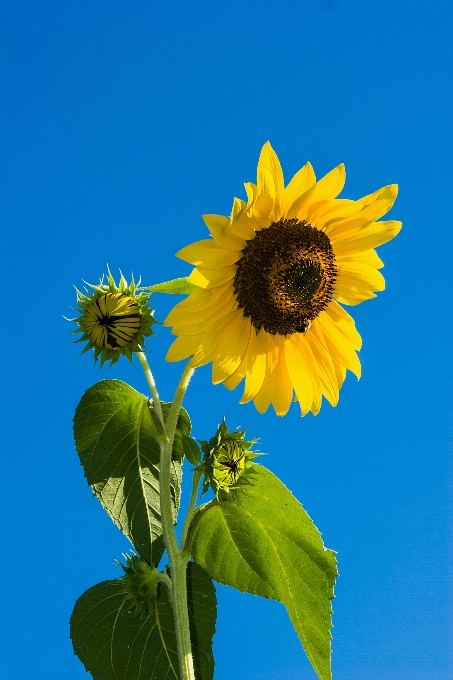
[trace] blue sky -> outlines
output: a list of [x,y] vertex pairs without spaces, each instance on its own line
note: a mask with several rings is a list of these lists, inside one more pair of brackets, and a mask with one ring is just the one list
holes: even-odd
[[[65,319],[75,301],[73,285],[97,281],[108,262],[113,272],[136,273],[148,284],[188,274],[191,268],[173,255],[187,243],[207,237],[201,213],[229,213],[233,196],[243,197],[243,181],[254,181],[260,147],[269,138],[280,158],[287,179],[309,159],[319,177],[342,161],[348,170],[344,197],[357,198],[389,183],[399,183],[400,195],[390,217],[404,221],[402,234],[378,251],[385,263],[386,292],[352,310],[363,339],[361,381],[349,374],[336,409],[325,403],[319,415],[300,418],[296,404],[282,420],[270,412],[260,417],[252,405],[238,406],[239,394],[211,384],[208,368],[197,371],[186,400],[197,438],[210,438],[224,413],[231,426],[249,426],[269,456],[263,462],[288,485],[321,530],[327,546],[338,551],[340,575],[334,603],[333,660],[334,680],[447,680],[453,670],[448,638],[448,511],[448,410],[451,405],[451,234],[452,8],[450,2],[351,2],[346,0],[209,2],[32,1],[2,1],[2,259],[3,301],[2,400],[2,667],[8,680],[38,677],[78,680],[88,677],[71,650],[67,623],[76,597],[96,582],[120,575],[114,562],[128,546],[88,489],[72,443],[71,419],[83,391],[103,377],[122,378],[146,393],[140,369],[121,362],[108,372],[94,370],[87,354],[76,360]],[[218,587],[219,617],[215,640],[216,680],[314,680],[315,676],[281,605]],[[170,399],[181,367],[163,362],[171,335],[162,327],[150,345],[151,360],[162,396]],[[175,299],[155,296],[156,316],[162,321]]]

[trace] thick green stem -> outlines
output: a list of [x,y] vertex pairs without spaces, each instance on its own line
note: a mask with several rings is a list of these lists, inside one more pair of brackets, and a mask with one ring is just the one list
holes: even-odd
[[186,573],[187,565],[187,560],[183,558],[179,551],[177,555],[171,562],[171,569],[172,589],[170,594],[173,608],[175,623],[181,680],[195,680],[194,668],[190,634],[187,595],[187,577]]
[[183,399],[189,383],[195,369],[186,365],[182,374],[180,380],[176,389],[175,394],[166,422],[166,429],[170,444],[172,446],[177,423]]
[[171,599],[174,613],[178,652],[180,666],[181,680],[195,680],[190,637],[187,597],[186,571],[187,561],[183,556],[179,548],[174,529],[171,496],[171,462],[172,446],[178,418],[185,392],[194,370],[186,366],[179,382],[166,423],[167,441],[161,443],[160,472],[160,504],[164,541],[169,558],[172,584]]
[[196,468],[193,472],[192,489],[190,501],[183,527],[181,541],[181,545],[183,553],[187,561],[190,559],[190,555],[186,551],[186,544],[187,536],[194,512],[200,482],[204,473],[201,468]]
[[154,378],[151,370],[147,361],[145,354],[142,352],[137,352],[137,355],[140,362],[144,371],[151,393],[156,414],[164,426],[164,421],[163,416],[162,409]]
[[[143,368],[152,395],[155,414],[162,424],[162,429],[167,434],[159,437],[160,449],[160,476],[159,480],[161,521],[165,546],[169,557],[171,580],[169,591],[174,614],[181,680],[195,680],[190,636],[187,595],[186,569],[188,560],[183,554],[179,547],[174,529],[171,492],[171,469],[173,440],[184,395],[194,370],[186,366],[179,381],[166,423],[164,422],[161,405],[153,376],[145,356],[142,352],[138,352],[138,357]],[[196,493],[190,512],[192,514],[196,497]]]

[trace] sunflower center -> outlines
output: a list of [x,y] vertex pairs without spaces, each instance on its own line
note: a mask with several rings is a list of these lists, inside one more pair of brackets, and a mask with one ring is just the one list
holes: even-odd
[[330,302],[338,272],[332,247],[328,235],[304,221],[282,219],[258,232],[252,240],[248,241],[241,259],[237,264],[237,271],[234,280],[234,288],[239,304],[245,317],[249,317],[257,330],[262,328],[271,334],[289,335],[297,332],[302,333],[308,330],[311,323]]

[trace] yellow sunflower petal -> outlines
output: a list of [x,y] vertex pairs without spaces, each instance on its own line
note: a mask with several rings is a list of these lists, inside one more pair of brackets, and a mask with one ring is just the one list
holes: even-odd
[[278,356],[278,361],[274,371],[269,374],[269,378],[272,395],[271,401],[275,411],[278,416],[285,416],[289,409],[293,398],[293,386],[289,374],[285,357],[285,339],[281,336],[275,336],[279,339],[275,342],[279,349]]
[[284,345],[285,339],[281,336],[273,336],[266,334],[267,346],[268,350],[266,372],[264,376],[263,384],[254,399],[255,406],[260,413],[264,413],[272,402],[276,415],[282,416],[286,414],[291,404],[293,393],[293,389],[286,364],[284,350]]
[[278,158],[270,143],[266,142],[262,148],[258,163],[257,181],[259,193],[263,192],[260,183],[264,177],[266,183],[268,176],[272,177],[273,190],[271,194],[273,197],[273,206],[274,218],[279,219],[282,210],[284,187],[284,182],[282,169]]
[[272,215],[274,210],[275,188],[271,173],[266,169],[261,169],[258,171],[257,190],[257,195],[253,204],[253,215],[258,221],[261,227],[267,226],[270,224]]
[[[194,368],[203,366],[211,361],[215,355],[215,353],[219,340],[219,334],[211,330],[210,332],[204,333],[197,348],[189,362],[189,365]],[[195,338],[199,336],[182,336],[182,338]]]
[[288,185],[284,190],[283,199],[283,205],[282,212],[285,217],[287,216],[287,212],[298,199],[316,184],[316,177],[312,166],[309,162],[299,170],[293,177]]
[[[252,214],[250,215],[246,212],[242,212],[236,217],[232,221],[232,227],[238,232],[240,231],[244,238],[248,241],[255,237],[255,231],[262,228],[260,224],[256,218]],[[240,254],[242,255],[242,251]]]
[[212,305],[224,295],[226,291],[231,289],[231,285],[229,282],[214,289],[199,289],[190,295],[185,299],[176,304],[174,308],[168,314],[164,322],[164,326],[171,326],[184,321],[194,313],[202,310]]
[[268,346],[268,334],[262,328],[251,340],[248,356],[248,360],[246,369],[244,391],[240,401],[241,404],[247,403],[256,396],[262,386],[266,370]]
[[225,315],[230,313],[237,309],[237,299],[232,295],[221,305],[215,305],[193,316],[193,323],[175,325],[172,331],[173,334],[184,336],[193,335],[197,335],[201,333],[209,331],[222,320]]
[[197,351],[190,361],[190,365],[194,367],[202,366],[214,360],[218,360],[223,354],[228,352],[228,345],[237,331],[237,321],[243,319],[241,310],[234,310],[224,316],[208,331],[204,334]]
[[215,385],[222,382],[231,376],[240,365],[248,346],[251,329],[251,323],[249,318],[243,318],[241,313],[231,323],[221,339],[217,347],[217,356],[214,358],[212,366],[212,380]]
[[310,225],[319,227],[316,221],[316,216],[328,207],[331,203],[331,201],[325,200],[321,200],[310,204],[306,212],[306,219]]
[[315,320],[312,325],[321,330],[325,343],[330,352],[335,364],[335,358],[344,366],[350,370],[360,379],[361,369],[360,362],[356,353],[353,345],[345,336],[338,326],[333,320],[326,309]]
[[362,339],[355,326],[354,318],[335,300],[332,299],[328,307],[325,311],[330,321],[334,323],[337,330],[342,333],[349,342],[350,342],[354,349],[360,350],[362,343]]
[[398,184],[390,184],[392,185],[387,185],[370,194],[359,199],[358,202],[365,208],[379,200],[386,200],[390,202],[389,206],[386,211],[378,217],[373,217],[374,220],[378,219],[389,210],[392,206],[398,194]]
[[223,383],[227,389],[231,390],[235,389],[244,378],[246,373],[248,359],[250,348],[256,336],[255,328],[252,325],[250,334],[249,343],[239,366],[230,377],[226,379]]
[[332,241],[341,237],[352,236],[354,231],[361,230],[377,220],[378,220],[390,210],[393,205],[398,193],[398,185],[389,185],[382,188],[373,194],[357,201],[357,205],[361,208],[359,212],[342,220],[330,223],[326,227],[326,233]]
[[273,386],[271,380],[271,375],[276,368],[278,361],[278,353],[279,349],[275,342],[275,337],[266,332],[263,339],[266,341],[266,366],[261,387],[255,397],[254,402],[255,406],[260,413],[264,413],[268,408],[272,400]]
[[332,406],[336,406],[339,398],[339,386],[337,382],[334,364],[330,355],[324,344],[320,341],[315,333],[310,329],[305,336],[310,347],[315,365],[317,374],[320,380],[322,392]]
[[269,379],[265,379],[263,384],[260,390],[254,399],[254,404],[257,410],[260,414],[264,414],[266,412],[270,405],[272,397],[272,389],[269,383]]
[[335,378],[335,382],[337,385],[339,390],[343,384],[346,374],[346,368],[344,365],[344,361],[336,354],[332,354],[332,345],[328,339],[323,333],[321,327],[313,322],[309,332],[318,340],[318,347],[323,349],[326,355],[330,357]]
[[239,199],[235,197],[233,200],[233,204],[232,209],[230,216],[230,226],[236,218],[246,209],[247,205],[242,199]]
[[314,400],[314,386],[311,374],[311,364],[308,363],[304,345],[304,338],[297,334],[295,334],[286,340],[285,351],[285,355],[289,376],[301,408],[302,416],[310,411]]
[[240,250],[236,251],[228,250],[220,246],[213,239],[205,239],[186,246],[177,252],[176,256],[196,266],[198,265],[210,269],[222,268],[233,264],[241,258],[242,254]]
[[328,200],[335,199],[342,190],[344,186],[346,177],[346,173],[344,164],[340,164],[319,180],[316,184],[316,189],[313,195],[313,201]]
[[366,264],[350,262],[351,263],[338,264],[339,275],[335,283],[334,295],[337,300],[342,303],[354,305],[366,299],[375,298],[374,291],[381,291],[385,289],[385,280],[381,273],[374,267]]
[[195,268],[189,276],[187,280],[191,283],[205,289],[214,288],[219,286],[232,280],[235,274],[237,269],[235,265],[231,265],[220,269],[208,269],[200,267]]
[[201,344],[204,334],[197,336],[184,336],[176,338],[168,350],[166,357],[166,361],[173,362],[179,361],[195,354]]
[[231,232],[229,218],[220,215],[204,214],[202,217],[211,234],[216,242],[225,249],[234,251],[241,250],[245,247],[245,239]]
[[285,219],[291,219],[296,218],[300,220],[306,219],[307,211],[311,204],[312,198],[314,194],[316,189],[316,185],[313,185],[303,194],[297,198],[295,200],[292,204],[288,204],[285,213]]
[[235,198],[233,204],[233,206],[230,218],[230,231],[242,239],[249,240],[253,238],[254,236],[255,225],[258,224],[255,218],[247,216],[247,206],[245,202]]
[[353,263],[360,263],[368,265],[377,269],[383,268],[384,264],[374,248],[369,250],[360,252],[351,256],[337,256],[336,259],[337,265],[347,265],[352,262]]
[[308,220],[311,225],[321,229],[341,220],[352,217],[360,212],[361,207],[356,201],[345,199],[336,199],[334,200],[317,202],[314,208],[310,210],[310,214]]
[[346,256],[351,255],[372,249],[389,241],[398,234],[402,227],[401,221],[386,221],[374,222],[360,230],[355,230],[351,235],[349,232],[340,236],[336,239],[331,239],[332,246],[336,256]]
[[251,182],[245,182],[244,185],[246,191],[247,197],[247,205],[249,209],[253,204],[257,196],[258,190],[257,185]]
[[178,314],[173,313],[171,319],[167,318],[164,323],[165,326],[175,326],[173,327],[187,326],[209,320],[228,305],[232,299],[234,294],[232,286],[226,287],[221,296],[217,296],[214,303],[201,309],[195,311],[191,310],[187,311],[183,310]]

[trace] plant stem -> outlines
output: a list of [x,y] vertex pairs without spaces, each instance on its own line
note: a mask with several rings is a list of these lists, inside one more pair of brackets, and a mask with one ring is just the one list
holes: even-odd
[[190,636],[187,596],[187,576],[186,574],[187,562],[178,550],[177,556],[170,560],[171,570],[172,589],[170,593],[174,616],[180,669],[181,680],[195,680],[192,650]]
[[161,404],[152,372],[146,358],[145,354],[142,352],[137,352],[137,355],[140,362],[144,371],[151,393],[156,414],[161,421],[164,427],[164,422]]
[[[195,680],[190,635],[187,596],[186,567],[188,559],[183,554],[179,547],[174,529],[171,492],[171,467],[173,442],[180,410],[184,396],[194,369],[186,365],[180,378],[166,423],[163,419],[162,409],[153,375],[143,352],[138,352],[138,357],[143,368],[153,399],[154,410],[166,433],[166,437],[159,437],[160,453],[160,473],[159,477],[160,507],[163,535],[170,563],[171,585],[169,589],[174,615],[181,680]],[[199,482],[199,477],[196,487],[193,491],[189,511],[192,516]],[[184,524],[187,534],[188,526],[188,518]]]
[[186,364],[175,392],[175,394],[169,413],[167,417],[166,426],[167,435],[171,446],[172,446],[177,423],[183,399],[189,383],[195,369]]
[[200,481],[204,473],[201,468],[195,468],[193,472],[192,485],[192,489],[190,501],[183,527],[181,541],[181,545],[182,551],[188,561],[191,556],[186,554],[186,541],[189,528],[193,517],[196,500],[197,498]]
[[172,446],[178,418],[185,392],[194,370],[186,366],[179,381],[166,423],[166,429],[168,440],[160,443],[160,502],[161,516],[164,540],[168,555],[170,564],[172,587],[170,595],[174,614],[181,680],[195,680],[190,635],[187,599],[186,569],[187,561],[183,556],[178,545],[174,529],[171,496],[171,464]]

